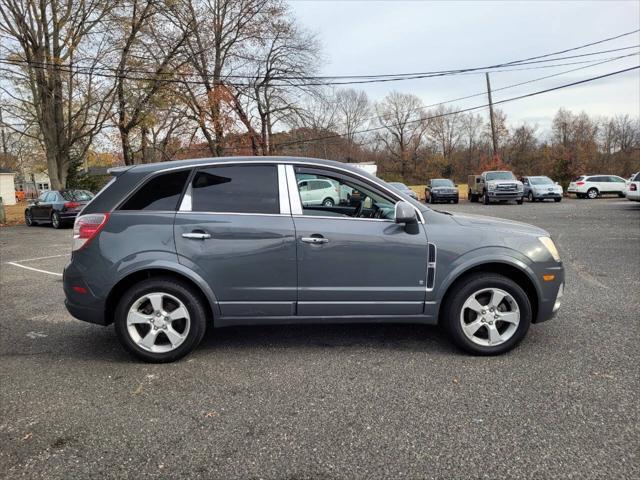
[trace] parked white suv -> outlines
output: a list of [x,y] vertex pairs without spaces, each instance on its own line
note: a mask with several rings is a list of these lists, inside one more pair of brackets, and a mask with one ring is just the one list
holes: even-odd
[[621,177],[613,175],[583,175],[576,178],[569,184],[568,193],[574,193],[577,198],[585,198],[594,199],[605,194],[616,194],[621,198],[625,196],[626,181]]
[[627,184],[626,189],[626,198],[631,201],[640,201],[640,172],[638,172],[631,177],[631,181]]
[[320,205],[328,207],[338,205],[340,204],[340,191],[338,187],[329,180],[319,179],[306,179],[299,182],[298,183],[302,206],[320,206]]

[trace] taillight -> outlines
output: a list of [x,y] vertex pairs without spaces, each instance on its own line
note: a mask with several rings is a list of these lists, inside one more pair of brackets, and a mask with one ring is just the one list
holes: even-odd
[[87,245],[103,228],[106,224],[109,218],[109,213],[99,213],[95,214],[88,214],[77,217],[74,224],[73,237],[73,245],[72,250],[75,251],[80,249]]
[[71,201],[69,202],[64,203],[64,207],[68,209],[71,209],[80,207],[81,204],[78,202]]
[[582,186],[586,183],[583,181],[579,181],[581,182],[577,182],[576,185],[578,186]]
[[635,183],[631,183],[629,187],[629,190],[632,191],[637,191],[637,187]]

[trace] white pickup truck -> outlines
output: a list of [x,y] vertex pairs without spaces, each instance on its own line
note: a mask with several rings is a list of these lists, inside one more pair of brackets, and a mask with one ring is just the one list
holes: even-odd
[[472,202],[478,202],[481,198],[486,206],[492,201],[504,201],[515,200],[519,205],[523,203],[524,190],[522,182],[518,181],[514,174],[510,171],[488,171],[478,175],[468,175],[468,199]]

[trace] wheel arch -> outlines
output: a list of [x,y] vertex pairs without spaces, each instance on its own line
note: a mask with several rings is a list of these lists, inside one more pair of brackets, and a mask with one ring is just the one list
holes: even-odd
[[536,286],[532,272],[515,262],[508,261],[503,259],[499,260],[489,260],[479,263],[467,266],[449,277],[447,283],[443,287],[443,293],[438,306],[438,322],[440,322],[442,312],[452,293],[456,291],[456,286],[466,278],[474,274],[482,272],[500,274],[516,282],[525,292],[531,304],[532,312],[532,323],[535,323],[538,314],[539,302],[541,297],[541,293]]
[[190,286],[200,298],[207,313],[207,320],[211,322],[220,314],[218,302],[213,292],[199,276],[194,273],[165,266],[154,266],[147,268],[142,268],[129,272],[120,279],[109,292],[105,305],[105,324],[113,323],[113,318],[118,302],[122,296],[131,286],[144,280],[156,277],[167,277],[179,280]]

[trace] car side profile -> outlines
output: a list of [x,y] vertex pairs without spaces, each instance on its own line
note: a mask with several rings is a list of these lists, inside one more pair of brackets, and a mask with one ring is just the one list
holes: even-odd
[[578,199],[582,199],[586,198],[590,199],[594,199],[606,194],[613,194],[617,195],[621,198],[625,196],[626,182],[624,178],[614,175],[581,175],[570,182],[568,189],[568,193],[574,193]]
[[[62,274],[67,309],[75,318],[102,325],[112,324],[125,350],[148,362],[168,362],[184,356],[198,345],[208,327],[294,323],[380,322],[442,324],[459,347],[476,355],[495,355],[512,349],[525,335],[530,325],[550,319],[558,310],[564,290],[564,269],[557,250],[547,231],[518,222],[438,212],[402,194],[379,179],[353,166],[325,160],[283,157],[238,157],[179,161],[114,168],[112,181],[87,205],[75,222],[72,258]],[[347,204],[303,203],[301,181],[312,176],[357,193]]]
[[73,223],[77,215],[88,202],[93,198],[93,194],[89,191],[68,189],[69,190],[52,190],[44,192],[25,209],[25,225],[32,226],[42,223],[46,223],[50,224],[57,229]]

